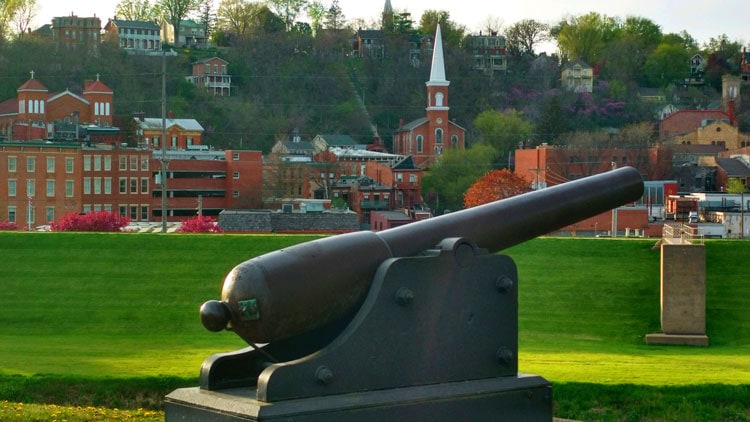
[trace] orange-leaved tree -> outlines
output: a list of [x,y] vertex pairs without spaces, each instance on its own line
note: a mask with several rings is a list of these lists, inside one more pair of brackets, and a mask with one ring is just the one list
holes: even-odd
[[530,183],[522,177],[517,175],[506,169],[490,171],[476,181],[464,194],[464,207],[468,208],[517,195],[530,191]]

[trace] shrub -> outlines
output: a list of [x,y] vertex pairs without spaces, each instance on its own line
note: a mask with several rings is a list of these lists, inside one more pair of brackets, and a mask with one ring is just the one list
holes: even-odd
[[181,226],[177,231],[181,233],[220,233],[221,231],[216,219],[208,216],[197,216],[186,220],[183,220]]
[[0,221],[0,231],[7,231],[18,230],[18,226],[15,222],[11,222],[7,220],[3,221]]
[[114,232],[121,231],[123,227],[130,223],[130,219],[117,213],[105,211],[97,211],[84,214],[80,214],[73,212],[62,216],[59,221],[51,223],[50,230],[55,231],[77,231]]

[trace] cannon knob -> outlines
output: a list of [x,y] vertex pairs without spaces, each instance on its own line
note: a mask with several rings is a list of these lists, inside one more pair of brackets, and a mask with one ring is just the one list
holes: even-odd
[[231,317],[230,311],[224,303],[216,300],[210,300],[201,305],[200,312],[201,321],[206,328],[211,331],[220,331],[226,329]]

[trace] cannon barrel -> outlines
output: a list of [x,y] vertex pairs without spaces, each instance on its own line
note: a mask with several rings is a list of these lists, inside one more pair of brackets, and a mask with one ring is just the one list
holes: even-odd
[[234,267],[226,277],[220,301],[215,300],[204,303],[200,311],[203,325],[211,331],[232,330],[249,343],[265,343],[287,338],[310,331],[351,314],[363,301],[375,273],[381,263],[389,258],[413,256],[433,247],[447,237],[465,237],[490,252],[498,251],[639,199],[643,193],[643,179],[633,167],[619,169],[433,218],[378,232],[364,231],[333,236],[296,245],[250,259]]

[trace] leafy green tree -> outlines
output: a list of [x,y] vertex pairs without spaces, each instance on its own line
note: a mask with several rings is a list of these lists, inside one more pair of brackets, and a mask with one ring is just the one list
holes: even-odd
[[532,133],[532,123],[526,119],[522,113],[516,110],[509,110],[504,112],[500,112],[495,110],[487,110],[480,113],[474,121],[475,127],[479,130],[481,142],[492,146],[500,156],[505,156],[506,154],[515,150],[518,145],[526,141]]
[[441,27],[441,32],[444,45],[459,46],[465,35],[466,30],[465,26],[457,24],[450,19],[450,13],[442,10],[425,10],[421,17],[418,31],[422,34],[435,34],[438,23]]
[[561,56],[568,60],[581,60],[593,66],[598,64],[602,54],[606,49],[607,44],[618,37],[621,29],[619,19],[593,12],[584,15],[576,16],[561,22],[555,27],[551,29],[551,35],[556,39]]
[[325,6],[320,1],[314,0],[308,4],[307,9],[307,14],[311,19],[311,26],[313,34],[318,34],[323,25],[323,21],[325,17],[327,10]]
[[649,55],[644,65],[645,79],[649,86],[654,87],[664,87],[677,81],[681,81],[687,76],[688,72],[687,64],[690,57],[689,52],[679,45],[662,43]]
[[721,87],[723,74],[737,74],[740,70],[742,43],[738,41],[730,41],[726,34],[723,34],[715,38],[711,38],[704,46],[704,51],[707,55],[708,61],[705,71],[705,78],[708,85],[718,89]]
[[424,176],[422,186],[423,197],[436,213],[441,214],[447,210],[455,211],[463,208],[463,200],[465,191],[482,176],[493,168],[492,161],[497,152],[489,145],[480,144],[464,150],[456,149],[448,150]]
[[157,11],[149,0],[122,0],[116,5],[115,12],[115,17],[118,19],[140,21],[151,21],[157,19]]
[[737,178],[729,178],[727,181],[726,191],[731,194],[735,194],[747,192],[747,186],[743,183],[741,179]]
[[217,25],[219,29],[226,31],[239,37],[243,37],[249,34],[253,26],[256,17],[260,8],[260,3],[251,3],[245,0],[221,0],[217,12]]

